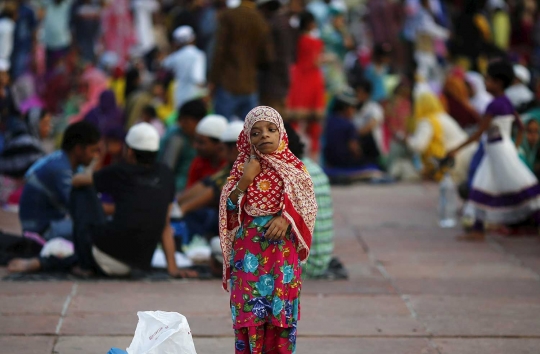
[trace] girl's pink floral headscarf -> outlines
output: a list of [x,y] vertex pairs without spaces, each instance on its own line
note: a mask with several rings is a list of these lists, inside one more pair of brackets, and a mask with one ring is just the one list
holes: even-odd
[[[244,126],[237,143],[239,154],[227,183],[224,187],[221,195],[219,216],[220,220],[219,230],[223,257],[223,287],[227,290],[227,281],[230,277],[230,260],[233,243],[244,213],[255,216],[273,215],[280,211],[282,216],[288,220],[299,241],[297,246],[300,260],[304,261],[308,258],[317,211],[317,206],[311,178],[303,164],[288,148],[288,138],[284,126],[282,118],[277,111],[270,107],[260,106],[250,111],[246,117]],[[250,133],[253,125],[260,121],[266,121],[276,124],[280,133],[280,141],[278,149],[270,154],[262,154],[255,149],[255,153],[258,157],[261,164],[261,172],[257,178],[271,180],[277,178],[284,183],[273,184],[272,188],[281,190],[262,190],[258,188],[250,188],[247,195],[242,196],[239,201],[240,209],[237,222],[231,223],[228,219],[227,206],[227,200],[242,176],[244,163],[249,159],[251,152]],[[266,198],[270,199],[273,195],[281,195],[281,201],[276,203],[277,208],[258,209],[251,207],[249,201],[254,199],[259,200]]]

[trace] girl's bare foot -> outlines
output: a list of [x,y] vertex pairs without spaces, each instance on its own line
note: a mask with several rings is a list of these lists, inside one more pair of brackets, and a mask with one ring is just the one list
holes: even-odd
[[481,232],[473,231],[474,232],[469,232],[465,234],[458,237],[457,238],[458,241],[473,242],[483,242],[485,239],[485,234]]
[[40,270],[41,266],[38,258],[25,259],[17,258],[10,261],[7,268],[9,272],[16,273],[25,273],[36,272]]

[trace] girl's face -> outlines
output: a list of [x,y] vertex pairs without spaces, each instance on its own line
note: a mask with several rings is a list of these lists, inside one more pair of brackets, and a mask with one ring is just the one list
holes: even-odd
[[526,129],[526,137],[528,142],[530,146],[534,146],[535,145],[539,142],[540,138],[540,126],[538,122],[534,121],[531,121],[527,124]]
[[273,123],[266,121],[259,121],[253,125],[250,134],[250,142],[257,150],[263,154],[268,154],[272,153],[278,149],[280,140],[280,133],[278,127]]

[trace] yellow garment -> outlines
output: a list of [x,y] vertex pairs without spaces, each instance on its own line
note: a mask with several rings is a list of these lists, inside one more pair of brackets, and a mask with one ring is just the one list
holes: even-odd
[[444,143],[444,133],[441,125],[438,119],[438,115],[445,112],[441,102],[433,93],[427,92],[423,92],[415,99],[414,116],[414,121],[426,120],[431,124],[433,131],[433,135],[431,141],[426,149],[422,153],[422,158],[424,166],[424,176],[437,180],[443,177],[441,171],[437,171],[436,167],[434,164],[433,159],[443,159],[446,155],[446,151]]
[[175,83],[171,82],[168,86],[166,90],[167,90],[166,94],[167,98],[166,102],[165,102],[161,104],[157,105],[156,110],[158,116],[163,122],[167,121],[167,118],[173,113],[174,109],[174,99]]
[[496,46],[503,50],[507,50],[509,47],[510,36],[511,30],[511,22],[508,13],[501,11],[497,11],[493,16],[492,20],[493,22],[493,32],[494,42]]
[[480,31],[485,41],[490,42],[491,42],[492,38],[492,36],[491,29],[489,23],[485,17],[484,15],[479,14],[474,17],[474,22]]
[[114,78],[109,78],[108,85],[109,89],[113,91],[115,95],[116,101],[118,105],[118,106],[123,108],[125,105],[124,92],[125,94],[125,85],[126,83],[124,78],[112,79]]

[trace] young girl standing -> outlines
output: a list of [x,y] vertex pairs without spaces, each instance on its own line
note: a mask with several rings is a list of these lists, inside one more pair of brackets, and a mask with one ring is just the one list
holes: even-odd
[[235,333],[235,353],[294,353],[296,348],[296,326],[300,316],[301,263],[308,257],[317,209],[312,180],[302,162],[294,156],[288,147],[288,139],[280,113],[269,107],[256,107],[246,117],[243,131],[239,137],[237,145],[239,154],[221,196],[220,207],[220,237],[224,260],[223,271],[223,286],[226,291],[230,284],[232,320]]
[[[523,135],[523,124],[511,103],[504,93],[506,88],[510,86],[514,77],[512,65],[505,61],[497,61],[490,64],[487,71],[486,88],[495,98],[487,108],[479,129],[472,137],[448,155],[452,157],[456,156],[457,152],[466,146],[482,137],[485,148],[485,153],[474,175],[468,202],[465,209],[466,214],[475,218],[475,225],[473,231],[463,236],[463,240],[484,240],[484,222],[504,225],[515,224],[532,218],[538,222],[540,209],[540,187],[535,176],[519,158],[516,146],[520,146]],[[513,121],[518,122],[519,132],[515,144],[512,140],[511,134]]]

